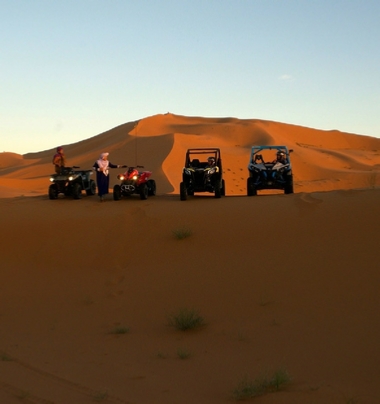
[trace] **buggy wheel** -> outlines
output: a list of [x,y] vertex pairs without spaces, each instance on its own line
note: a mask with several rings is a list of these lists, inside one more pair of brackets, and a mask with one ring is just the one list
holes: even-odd
[[256,196],[257,194],[257,190],[254,184],[254,181],[252,177],[249,177],[247,180],[247,196]]
[[226,180],[222,179],[222,185],[221,192],[221,196],[225,196],[225,181]]
[[74,183],[73,186],[72,192],[74,200],[75,199],[80,199],[82,196],[81,192],[82,190],[81,185],[78,183]]
[[57,199],[58,195],[58,188],[56,184],[52,184],[49,186],[48,193],[49,199],[52,200]]
[[294,190],[293,189],[293,180],[292,175],[288,181],[287,179],[287,181],[284,188],[284,194],[293,194]]
[[94,180],[90,180],[89,183],[89,189],[85,191],[88,196],[92,196],[96,194],[96,184]]
[[156,194],[156,184],[155,180],[149,180],[147,181],[148,189],[149,193],[148,191],[149,196],[155,196]]
[[140,199],[142,200],[146,200],[148,197],[149,192],[148,187],[146,183],[142,184],[141,183],[140,190]]
[[113,188],[113,199],[116,201],[121,199],[121,189],[120,185],[115,185]]
[[186,184],[183,182],[181,182],[180,185],[180,200],[183,201],[187,200],[187,191]]
[[222,184],[220,179],[217,179],[215,182],[215,198],[221,198],[222,192]]

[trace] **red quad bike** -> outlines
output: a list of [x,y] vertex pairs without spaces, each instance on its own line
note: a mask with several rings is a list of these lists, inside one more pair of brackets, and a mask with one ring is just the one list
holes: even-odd
[[129,196],[133,194],[139,194],[141,200],[146,200],[148,196],[152,196],[156,195],[156,185],[155,180],[149,179],[152,174],[152,171],[139,171],[138,168],[145,168],[142,166],[138,166],[132,167],[130,166],[124,174],[120,174],[116,177],[122,182],[120,184],[116,184],[113,189],[113,198],[115,201],[120,200],[122,196]]

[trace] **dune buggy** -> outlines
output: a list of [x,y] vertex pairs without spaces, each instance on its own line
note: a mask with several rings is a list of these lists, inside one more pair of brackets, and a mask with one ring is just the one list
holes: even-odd
[[145,200],[150,196],[156,195],[156,181],[150,178],[153,172],[149,171],[139,171],[138,168],[145,168],[142,166],[138,166],[132,167],[130,166],[126,172],[117,176],[117,177],[121,182],[120,184],[116,184],[113,189],[113,196],[114,200],[120,200],[124,196],[129,196],[133,194],[140,194],[140,199]]
[[[225,196],[225,182],[223,177],[221,153],[219,148],[194,148],[186,150],[185,165],[182,174],[182,181],[180,184],[180,200],[184,201],[189,196],[193,196],[195,192],[205,192],[214,193],[216,199]],[[213,164],[211,166],[208,162],[208,159],[213,160]]]
[[[290,153],[294,150],[288,150],[287,146],[277,145],[272,146],[252,146],[250,158],[248,166],[249,177],[247,179],[247,196],[256,196],[258,190],[275,189],[284,190],[285,194],[293,194],[293,180],[292,167],[290,159]],[[278,160],[275,156],[279,156],[282,160]]]
[[93,174],[92,170],[75,170],[81,167],[74,166],[72,167],[62,167],[60,174],[52,174],[50,177],[51,184],[48,189],[48,195],[50,200],[57,199],[59,194],[63,194],[66,196],[71,196],[75,199],[80,199],[82,196],[82,191],[84,190],[88,196],[95,195],[96,191],[96,182],[89,177]]

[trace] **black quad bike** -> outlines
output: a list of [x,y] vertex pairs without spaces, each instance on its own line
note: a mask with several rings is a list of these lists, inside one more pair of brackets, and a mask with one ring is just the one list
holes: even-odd
[[[290,159],[290,154],[293,150],[289,149],[285,146],[279,146],[273,145],[271,146],[252,146],[248,169],[249,176],[247,179],[247,196],[256,196],[258,190],[274,189],[283,190],[285,194],[293,194],[293,178],[292,167]],[[283,160],[277,160],[278,156]]]
[[[187,200],[187,196],[192,196],[198,192],[203,192],[214,193],[215,198],[221,198],[221,196],[225,196],[225,182],[223,178],[223,175],[221,153],[219,148],[195,148],[186,150],[185,165],[182,174],[182,181],[180,184],[180,200],[183,201]],[[208,160],[213,160],[213,165],[209,164]]]
[[66,196],[71,196],[75,199],[80,199],[82,196],[82,191],[85,191],[88,196],[96,195],[96,182],[90,178],[93,174],[93,170],[76,170],[81,167],[74,166],[72,167],[62,167],[60,174],[52,174],[50,177],[51,185],[49,186],[48,193],[49,199],[57,199],[59,194],[63,194]]
[[113,189],[113,200],[120,200],[122,196],[129,196],[133,194],[140,194],[140,199],[145,200],[150,196],[156,195],[156,184],[155,180],[150,178],[153,172],[149,171],[139,171],[139,168],[145,168],[142,166],[136,166],[134,167],[130,166],[126,172],[117,176],[117,178],[121,181],[120,184],[116,184]]

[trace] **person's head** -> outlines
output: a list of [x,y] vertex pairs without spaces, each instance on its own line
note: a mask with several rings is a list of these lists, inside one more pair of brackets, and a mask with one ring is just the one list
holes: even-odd
[[213,157],[208,157],[207,162],[208,160],[208,165],[210,166],[214,166],[215,164],[215,158]]
[[105,160],[109,159],[108,158],[109,153],[105,152],[106,153],[101,153],[100,158],[100,159]]
[[59,146],[61,147],[57,147],[56,151],[57,149],[57,153],[62,154],[63,154],[63,147]]
[[278,161],[282,162],[286,160],[286,156],[284,152],[279,150],[276,155],[277,157],[277,161]]

